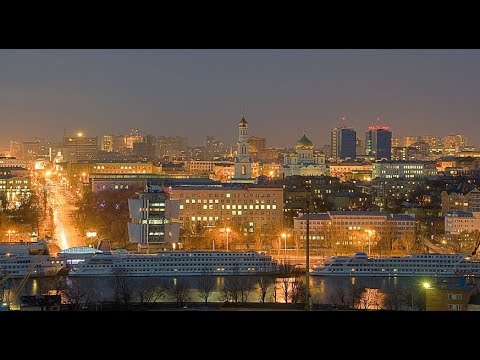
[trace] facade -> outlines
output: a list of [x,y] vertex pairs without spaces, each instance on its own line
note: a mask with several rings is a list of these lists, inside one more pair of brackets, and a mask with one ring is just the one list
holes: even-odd
[[453,211],[445,213],[445,233],[448,234],[457,235],[463,232],[469,233],[475,230],[480,230],[480,212]]
[[[323,240],[327,237],[331,237],[342,245],[358,245],[358,243],[364,243],[367,236],[371,236],[370,240],[373,246],[380,239],[389,238],[390,243],[406,235],[411,236],[415,236],[416,230],[416,223],[414,215],[402,214],[391,214],[383,212],[365,211],[331,211],[324,213],[314,213],[309,215],[310,229],[310,239],[319,241]],[[294,218],[294,231],[296,236],[299,236],[300,240],[305,240],[306,234],[306,223],[307,219],[306,214],[299,214],[299,216]]]
[[384,159],[391,160],[392,134],[387,126],[371,126],[366,134],[365,147],[367,156],[372,159],[379,160]]
[[6,207],[13,208],[19,207],[22,203],[28,199],[32,193],[31,185],[31,181],[29,176],[24,176],[9,174],[2,174],[0,177],[0,203],[1,207],[6,208]]
[[464,284],[466,285],[456,284],[435,284],[434,286],[427,289],[425,289],[426,303],[426,311],[467,311],[469,300],[472,295],[476,293],[476,289],[475,286]]
[[313,144],[304,134],[301,139],[298,140],[295,146],[296,152],[285,154],[284,159],[284,163],[282,169],[283,177],[296,176],[294,175],[309,176],[314,176],[325,175],[329,172],[325,163],[325,156],[322,154],[314,154],[314,149]]
[[456,135],[448,135],[443,137],[442,140],[443,153],[446,154],[452,154],[459,150],[463,147],[467,145],[467,140],[465,136],[463,135],[458,134]]
[[205,156],[207,160],[214,159],[212,158],[224,156],[225,152],[225,148],[224,143],[220,140],[219,140],[212,136],[206,136],[205,141]]
[[338,128],[334,128],[331,133],[331,156],[333,160],[341,159],[343,160],[348,158],[352,160],[356,158],[356,131],[351,128],[342,127]]
[[334,177],[338,177],[342,182],[349,181],[353,179],[357,179],[361,181],[370,181],[372,178],[372,163],[352,163],[343,162],[339,163],[329,163],[330,176]]
[[100,149],[101,151],[112,152],[113,150],[113,141],[114,135],[112,135],[106,134],[108,135],[103,135],[101,139]]
[[442,211],[444,214],[448,212],[457,210],[471,212],[480,212],[480,190],[475,187],[472,190],[465,194],[453,192],[442,191],[441,195]]
[[86,137],[79,133],[77,137],[64,137],[64,160],[66,161],[75,162],[83,160],[90,160],[94,159],[97,153],[97,137]]
[[424,162],[404,161],[393,161],[381,160],[383,161],[378,161],[372,164],[372,178],[384,178],[388,179],[395,178],[423,178],[436,175],[436,168],[428,167]]
[[219,185],[191,186],[175,186],[169,187],[170,198],[180,200],[180,211],[179,220],[185,230],[199,223],[208,227],[222,227],[227,225],[241,232],[251,232],[266,225],[281,229],[283,222],[283,188],[249,184],[221,184]]
[[188,142],[186,137],[174,136],[161,136],[156,138],[157,146],[157,157],[160,158],[167,157],[171,160],[182,160],[186,159],[187,151],[187,144]]
[[147,174],[158,173],[162,172],[161,168],[155,166],[150,162],[126,161],[78,161],[80,162],[70,163],[67,166],[67,175],[70,181],[81,180],[85,183],[92,175],[101,174]]
[[0,156],[0,168],[13,168],[17,167],[24,168],[30,170],[31,170],[33,165],[33,161],[24,160],[18,159],[14,157],[4,157]]
[[235,177],[230,179],[230,182],[241,183],[252,183],[256,182],[256,179],[252,177],[252,161],[249,154],[248,126],[248,122],[246,120],[244,116],[239,123],[239,136],[237,142],[237,155],[235,158],[234,168],[235,168]]
[[257,153],[257,152],[266,150],[266,138],[264,137],[250,136],[249,141],[249,151],[253,153]]
[[139,193],[138,198],[128,199],[129,213],[132,221],[128,223],[128,229],[130,242],[138,244],[138,252],[158,252],[166,248],[175,249],[178,243],[180,225],[177,221],[179,213],[179,201],[171,200],[168,193],[164,191],[161,186],[151,185],[146,187],[144,192]]

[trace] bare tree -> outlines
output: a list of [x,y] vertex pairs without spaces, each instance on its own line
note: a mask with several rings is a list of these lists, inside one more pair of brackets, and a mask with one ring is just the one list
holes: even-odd
[[394,286],[389,286],[385,291],[385,301],[384,305],[387,310],[392,310],[397,311],[401,309],[402,301],[404,297],[404,296],[402,292],[398,287]]
[[347,294],[345,288],[341,287],[336,287],[334,295],[335,293],[336,298],[341,305],[345,305],[346,303],[346,298]]
[[239,279],[239,298],[241,303],[243,303],[247,302],[251,289],[252,289],[251,278],[247,277],[248,276],[244,276]]
[[277,301],[277,293],[278,291],[276,279],[273,279],[272,296],[273,302],[276,303]]
[[132,281],[126,275],[123,269],[118,269],[115,273],[115,301],[118,303],[122,303],[128,307],[132,300],[135,291],[133,285]]
[[157,287],[151,279],[148,279],[142,283],[139,287],[136,292],[141,304],[152,303],[163,300],[165,296],[166,287],[162,285],[163,286]]
[[56,276],[50,277],[47,282],[47,286],[52,290],[54,291],[54,295],[60,295],[66,289],[67,285],[67,281],[66,277],[65,277],[57,275]]
[[291,282],[289,298],[290,298],[290,302],[293,303],[305,302],[306,298],[306,287],[303,281],[300,276],[295,276],[294,280]]
[[208,303],[208,299],[213,291],[215,290],[215,279],[212,275],[212,271],[205,270],[199,278],[198,289],[197,291],[199,296],[205,301],[205,304],[207,307]]
[[284,277],[283,279],[282,277],[280,284],[280,288],[283,294],[285,304],[286,303],[288,303],[290,291],[290,278],[288,277]]
[[272,278],[264,275],[260,275],[258,276],[258,280],[259,286],[258,291],[260,298],[260,302],[265,303],[266,296],[269,288],[272,284],[273,283]]
[[70,310],[76,311],[80,310],[83,303],[85,303],[88,293],[87,289],[84,288],[77,279],[69,279],[67,283],[66,282],[66,287],[64,291],[66,301],[69,306]]
[[181,278],[177,279],[174,279],[174,285],[169,289],[170,294],[174,297],[178,307],[184,307],[187,301],[190,300],[190,293],[191,289],[189,288],[185,279]]

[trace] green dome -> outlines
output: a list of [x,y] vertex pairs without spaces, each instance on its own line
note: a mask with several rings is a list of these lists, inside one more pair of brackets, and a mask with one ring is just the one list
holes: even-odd
[[313,150],[313,144],[304,134],[301,139],[298,140],[295,147],[298,150]]
[[241,121],[239,123],[239,127],[246,127],[248,126],[248,122],[246,121],[245,117],[242,117]]

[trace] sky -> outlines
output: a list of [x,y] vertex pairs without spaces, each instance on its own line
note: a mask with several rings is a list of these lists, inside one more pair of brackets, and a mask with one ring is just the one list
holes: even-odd
[[61,141],[65,128],[69,135],[81,130],[87,136],[127,133],[131,128],[139,128],[142,134],[187,136],[189,145],[202,145],[206,135],[215,136],[232,145],[238,136],[238,123],[244,111],[249,124],[249,135],[266,136],[268,147],[292,147],[305,132],[317,148],[329,143],[330,130],[340,123],[340,118],[345,114],[347,123],[356,129],[358,138],[364,139],[368,125],[379,122],[390,125],[395,136],[466,134],[469,144],[480,145],[480,50],[427,50],[269,49],[169,49],[93,50],[81,49],[5,50],[0,51],[0,149],[8,149],[8,141],[13,138],[29,140],[36,136]]

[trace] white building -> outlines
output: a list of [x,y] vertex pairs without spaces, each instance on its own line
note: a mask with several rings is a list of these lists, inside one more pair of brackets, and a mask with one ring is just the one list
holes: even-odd
[[325,161],[325,154],[314,154],[313,143],[305,135],[296,143],[295,147],[296,151],[294,153],[286,154],[284,157],[284,163],[281,170],[282,170],[283,177],[298,175],[305,176],[313,176],[326,175],[328,171]]
[[425,163],[420,162],[400,161],[390,161],[382,160],[372,164],[372,178],[418,178],[422,178],[433,175],[436,175],[436,171],[432,168],[426,167]]
[[128,229],[130,242],[137,243],[139,252],[155,252],[163,250],[166,248],[175,249],[178,243],[180,223],[175,220],[179,218],[180,204],[179,200],[171,200],[168,195],[161,186],[151,185],[146,187],[146,191],[139,194],[139,199],[128,199],[129,213],[132,221],[128,223]]
[[252,160],[249,155],[248,123],[244,116],[239,123],[239,135],[237,143],[237,154],[234,165],[235,169],[235,177],[230,179],[230,182],[235,183],[256,183],[256,178],[252,178]]
[[451,234],[456,235],[465,232],[469,233],[475,230],[480,230],[480,212],[471,212],[461,211],[452,211],[445,214],[445,234]]

